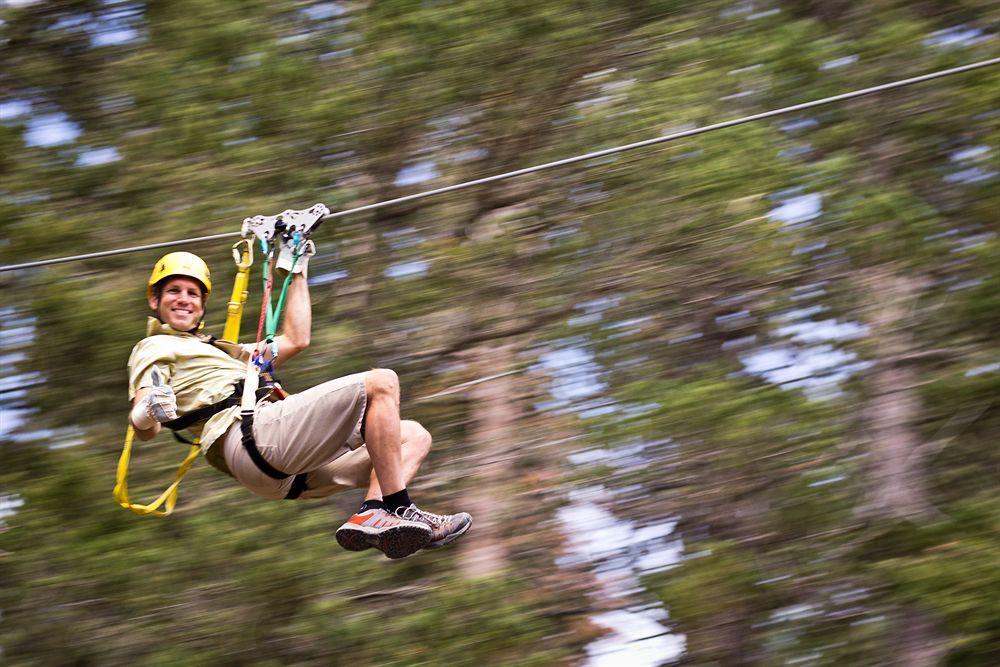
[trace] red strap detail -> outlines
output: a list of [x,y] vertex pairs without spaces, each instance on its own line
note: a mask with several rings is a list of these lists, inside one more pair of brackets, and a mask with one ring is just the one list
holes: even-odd
[[265,323],[267,306],[268,306],[273,283],[273,261],[273,250],[270,258],[264,258],[268,268],[268,273],[263,296],[259,320],[256,340],[252,357],[255,361],[259,353],[259,344],[261,341]]

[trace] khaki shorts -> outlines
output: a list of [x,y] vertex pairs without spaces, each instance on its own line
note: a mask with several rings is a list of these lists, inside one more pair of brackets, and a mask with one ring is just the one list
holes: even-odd
[[[299,498],[314,498],[325,497],[347,489],[368,486],[373,465],[360,433],[366,405],[364,372],[326,382],[277,402],[261,402],[256,408],[253,427],[255,441],[264,459],[275,468],[290,475],[306,473],[306,489]],[[294,477],[281,480],[274,479],[261,472],[243,447],[240,424],[237,420],[220,439],[226,465],[233,476],[254,494],[269,499],[283,499],[288,492]]]

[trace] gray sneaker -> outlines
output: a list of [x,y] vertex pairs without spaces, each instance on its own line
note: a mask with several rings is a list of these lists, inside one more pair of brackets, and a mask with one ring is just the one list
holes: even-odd
[[419,509],[414,505],[396,509],[396,515],[405,520],[421,522],[429,526],[432,532],[430,541],[424,548],[433,549],[442,547],[454,541],[467,532],[473,520],[470,514],[463,512],[452,515],[439,515]]
[[432,531],[424,521],[413,520],[391,514],[382,509],[374,509],[355,514],[336,531],[336,539],[343,548],[352,551],[360,551],[372,547],[376,548],[392,559],[403,558],[426,546],[433,536]]

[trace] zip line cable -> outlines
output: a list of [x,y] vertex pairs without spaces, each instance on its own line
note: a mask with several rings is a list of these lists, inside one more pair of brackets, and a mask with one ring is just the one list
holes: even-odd
[[[575,156],[409,195],[331,213],[323,219],[328,220],[387,207],[555,168],[623,152],[711,132],[731,127],[903,87],[999,64],[1000,58],[994,58],[974,63],[815,100],[644,140]],[[0,266],[0,273],[49,265],[97,258],[161,248],[192,244],[240,236],[240,231],[204,236],[31,262]]]

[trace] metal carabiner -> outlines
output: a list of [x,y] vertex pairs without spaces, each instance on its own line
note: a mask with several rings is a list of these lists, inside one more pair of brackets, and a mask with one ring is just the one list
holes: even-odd
[[249,238],[243,238],[232,246],[232,253],[237,269],[245,270],[250,268],[253,264],[253,250]]

